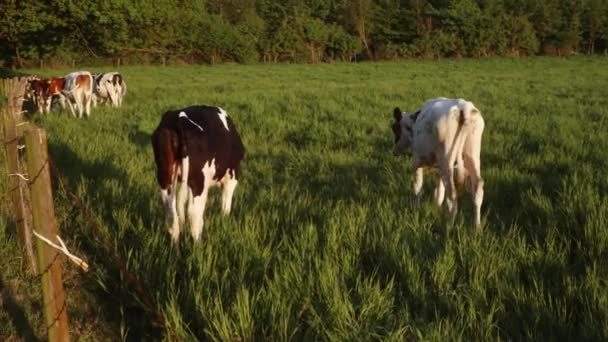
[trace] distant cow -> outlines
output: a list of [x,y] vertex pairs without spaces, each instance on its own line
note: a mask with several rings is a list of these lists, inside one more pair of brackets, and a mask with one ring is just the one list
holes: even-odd
[[[63,79],[63,86],[60,92],[67,99],[67,103],[73,116],[76,117],[74,106],[78,112],[78,117],[82,118],[83,112],[88,116],[90,116],[90,109],[93,93],[93,79],[91,73],[87,71],[81,71],[77,72],[73,72],[67,75]],[[59,87],[55,88],[51,86],[49,90],[52,94],[56,93]]]
[[46,88],[46,92],[44,96],[46,98],[44,99],[46,106],[46,113],[50,112],[53,97],[58,98],[59,102],[64,109],[65,107],[65,97],[63,93],[65,82],[65,77],[54,77],[44,80],[47,84]]
[[90,113],[90,106],[92,98],[92,91],[93,81],[92,76],[88,71],[72,72],[64,77],[49,78],[45,80],[31,81],[30,86],[35,95],[38,108],[40,112],[50,112],[52,99],[57,96],[62,107],[65,108],[66,99],[72,115],[76,117],[75,106],[80,118],[84,111],[89,117]]
[[451,216],[451,224],[453,224],[457,213],[457,192],[454,182],[454,165],[457,164],[457,183],[463,184],[466,178],[470,177],[471,187],[475,209],[475,226],[480,225],[480,210],[484,194],[483,187],[484,183],[480,172],[480,156],[482,137],[485,124],[480,111],[470,102],[460,99],[435,98],[426,102],[421,109],[413,113],[402,113],[399,108],[395,108],[394,113],[395,121],[392,128],[395,137],[394,154],[406,152],[410,153],[412,157],[412,165],[415,172],[414,190],[416,197],[416,201],[419,205],[423,181],[423,168],[439,166],[441,179],[435,192],[435,199],[440,206],[443,202],[444,190],[447,195],[447,206]]
[[[156,165],[156,175],[160,187],[171,235],[174,241],[178,240],[181,227],[185,225],[185,205],[188,200],[188,213],[192,237],[196,240],[200,239],[203,227],[203,217],[209,189],[216,184],[222,187],[222,210],[225,215],[230,213],[233,193],[238,183],[240,161],[243,159],[245,151],[239,135],[232,121],[221,107],[195,106],[183,109],[166,112],[151,137]],[[178,182],[181,183],[178,190]]]
[[51,102],[51,98],[47,96],[48,89],[49,85],[47,80],[36,78],[30,78],[26,86],[26,98],[30,98],[34,102],[39,113],[48,113],[50,110]]
[[120,107],[127,90],[126,82],[124,80],[121,74],[117,72],[105,73],[94,75],[94,105],[97,106],[97,101],[109,103],[114,107]]

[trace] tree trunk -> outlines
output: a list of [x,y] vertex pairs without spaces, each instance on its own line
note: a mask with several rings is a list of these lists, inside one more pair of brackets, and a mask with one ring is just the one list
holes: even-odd
[[365,30],[365,24],[360,22],[358,26],[357,24],[357,30],[359,34],[359,38],[361,41],[365,49],[367,57],[370,60],[374,60],[373,52],[371,50]]
[[19,49],[17,46],[15,49],[16,60],[16,64],[18,68],[22,68],[23,66],[23,65],[20,54]]

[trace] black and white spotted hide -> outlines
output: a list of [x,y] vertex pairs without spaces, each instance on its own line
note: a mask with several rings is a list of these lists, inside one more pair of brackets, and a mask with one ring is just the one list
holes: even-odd
[[212,186],[220,186],[222,190],[222,212],[227,215],[231,210],[233,193],[238,183],[239,165],[244,156],[245,150],[237,130],[229,116],[221,107],[194,106],[164,113],[159,125],[152,135],[152,140],[157,170],[157,179],[160,186],[170,232],[174,241],[178,241],[180,230],[185,224],[185,207],[188,202],[188,214],[192,236],[196,240],[200,239],[203,227],[203,217],[209,190]]

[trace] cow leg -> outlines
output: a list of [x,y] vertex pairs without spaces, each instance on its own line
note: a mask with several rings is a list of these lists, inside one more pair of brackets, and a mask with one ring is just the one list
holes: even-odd
[[445,187],[446,198],[446,202],[450,215],[450,224],[454,225],[457,212],[458,208],[457,199],[457,195],[455,187],[454,178],[454,163],[449,161],[447,156],[444,154],[440,154],[439,164],[441,177]]
[[108,93],[108,94],[110,98],[110,103],[112,107],[116,107],[118,106],[117,103],[116,93],[115,93],[114,89],[111,89]]
[[51,96],[47,98],[47,100],[44,104],[43,111],[48,114],[50,113],[51,106],[52,100],[52,96]]
[[231,206],[233,194],[235,189],[238,184],[238,180],[235,178],[229,175],[229,171],[225,177],[229,177],[222,185],[222,211],[224,215],[229,215],[231,211]]
[[442,206],[444,200],[445,194],[445,187],[443,181],[441,177],[439,177],[437,185],[434,194],[435,203],[440,207]]
[[464,163],[462,154],[458,154],[456,162],[456,184],[459,190],[460,189],[464,189],[465,178],[466,179],[468,175],[467,169]]
[[83,103],[84,94],[80,93],[75,96],[75,101],[79,116],[81,118],[83,117],[84,107],[84,101]]
[[113,99],[114,105],[112,106],[116,107],[119,107],[120,103],[120,94],[118,90],[116,88],[114,91]]
[[[63,94],[59,94],[59,102],[63,110],[64,109],[66,108],[66,98]],[[50,110],[50,105],[52,101],[49,101],[49,108]]]
[[161,190],[162,198],[166,213],[166,223],[169,227],[169,231],[174,242],[177,242],[179,237],[180,229],[177,218],[175,188],[174,186],[166,188]]
[[484,182],[480,172],[480,165],[479,158],[470,157],[465,154],[464,160],[465,166],[470,176],[471,184],[471,190],[472,194],[475,213],[475,226],[479,227],[481,222],[481,216],[480,211],[483,200],[484,194]]
[[423,177],[424,171],[422,167],[417,167],[415,170],[414,190],[415,198],[415,205],[417,208],[420,207],[421,201],[422,192],[423,184]]
[[72,97],[70,93],[66,91],[64,91],[62,95],[60,97],[60,101],[62,105],[63,108],[65,108],[65,104],[66,102],[68,106],[73,117],[77,117],[74,107],[74,105],[72,102]]
[[42,97],[37,96],[33,98],[37,109],[39,113],[44,113],[44,107],[42,99]]
[[189,157],[182,158],[181,173],[181,184],[180,189],[178,193],[178,216],[180,221],[180,225],[184,226],[185,222],[185,205],[188,198],[188,188],[189,166]]
[[203,215],[205,212],[205,206],[207,202],[207,196],[208,192],[203,189],[203,191],[200,195],[196,196],[192,196],[192,189],[189,188],[188,191],[189,195],[188,204],[188,216],[190,216],[190,232],[194,241],[198,241],[200,239],[203,232]]
[[84,108],[85,112],[88,118],[90,115],[91,103],[92,99],[92,95],[90,94],[83,94]]
[[73,116],[74,117],[78,117],[75,111],[74,106],[72,103],[73,102],[69,99],[66,101],[67,103],[71,113]]
[[192,201],[190,202],[189,209],[191,224],[191,233],[195,241],[199,240],[201,236],[204,222],[204,213],[209,190],[213,182],[213,177],[215,176],[216,170],[215,160],[213,159],[204,164],[202,169],[203,179],[203,186],[202,193],[198,196],[194,197],[190,196]]
[[202,193],[198,196],[192,196],[192,191],[193,190],[189,189],[189,213],[191,228],[191,234],[195,242],[196,241],[200,240],[203,228],[204,221],[203,217],[207,199],[208,195],[208,187],[204,187]]

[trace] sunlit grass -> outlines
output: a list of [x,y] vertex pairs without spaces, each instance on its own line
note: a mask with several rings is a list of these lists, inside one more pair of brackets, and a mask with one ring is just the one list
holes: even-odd
[[[51,158],[102,225],[102,232],[146,290],[166,322],[161,334],[167,339],[250,340],[408,340],[417,337],[427,340],[552,339],[608,339],[608,140],[604,136],[608,126],[608,61],[604,58],[534,58],[395,62],[368,64],[231,66],[121,67],[129,88],[123,109],[97,108],[88,119],[78,120],[61,111],[33,119],[48,129]],[[230,113],[241,135],[247,151],[231,217],[221,217],[218,196],[212,196],[206,211],[203,242],[195,246],[185,231],[179,249],[172,247],[164,224],[149,138],[163,111],[193,104],[220,105]],[[435,177],[426,177],[424,206],[418,211],[413,206],[409,160],[391,156],[392,134],[389,127],[393,107],[415,111],[428,97],[461,97],[474,101],[486,120],[481,170],[486,183],[482,230],[473,230],[470,194],[463,195],[456,227],[447,227],[442,213],[429,200]],[[112,331],[138,340],[158,338],[153,315],[146,311],[108,251],[69,198],[57,188],[55,204],[63,235],[85,252],[95,271],[86,289],[103,308]],[[2,233],[0,245],[14,245],[15,237]],[[68,71],[36,71],[47,76]]]

